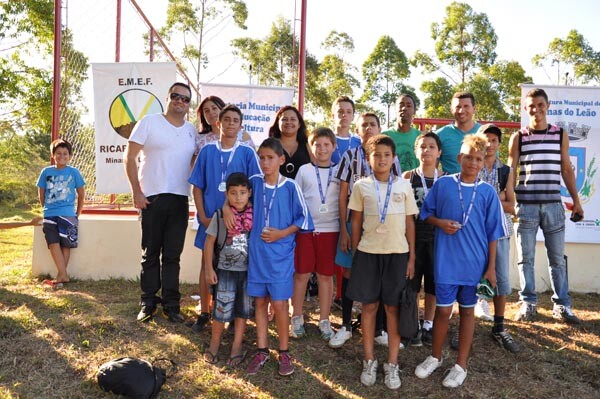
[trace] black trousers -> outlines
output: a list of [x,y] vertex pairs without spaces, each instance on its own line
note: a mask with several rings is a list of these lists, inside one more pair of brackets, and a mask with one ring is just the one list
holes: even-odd
[[[180,257],[184,245],[188,222],[188,197],[174,194],[158,194],[147,198],[150,203],[141,213],[141,226],[142,232],[141,245],[142,249],[141,274],[141,305],[154,306],[162,302],[164,310],[179,312],[181,295],[179,291]],[[162,299],[157,295],[162,285]]]

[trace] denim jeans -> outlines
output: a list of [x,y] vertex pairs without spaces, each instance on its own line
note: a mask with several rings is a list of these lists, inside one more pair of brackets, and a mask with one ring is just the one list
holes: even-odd
[[509,295],[512,291],[510,285],[509,277],[510,255],[510,237],[502,237],[497,242],[496,265],[496,278],[497,282],[496,293],[501,296]]
[[538,228],[542,228],[547,255],[553,293],[552,300],[555,304],[570,306],[570,299],[568,291],[568,277],[566,271],[566,265],[564,257],[565,227],[565,213],[561,202],[544,204],[518,204],[517,209],[517,214],[519,218],[519,223],[517,231],[517,246],[519,273],[521,290],[519,292],[520,300],[530,304],[537,304],[537,298],[535,287],[535,270],[534,266],[536,243],[536,235]]

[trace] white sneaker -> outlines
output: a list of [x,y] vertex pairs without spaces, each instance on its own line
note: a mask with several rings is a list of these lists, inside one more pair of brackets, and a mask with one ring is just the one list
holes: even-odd
[[301,316],[293,316],[291,319],[291,337],[296,338],[300,338],[304,336],[305,334],[304,321],[303,316],[299,315]]
[[361,383],[366,386],[371,386],[375,384],[377,371],[378,363],[376,359],[367,361],[363,359],[363,370],[361,374],[360,379]]
[[334,332],[332,328],[329,320],[321,320],[319,323],[319,329],[321,334],[321,338],[322,338],[329,341],[333,336]]
[[338,348],[344,345],[344,343],[352,337],[352,333],[351,330],[347,330],[347,327],[343,326],[333,335],[333,336],[329,341],[328,345],[332,348]]
[[494,320],[491,314],[489,303],[484,299],[479,298],[477,302],[474,311],[475,317],[487,321],[492,321]]
[[[389,345],[389,339],[388,334],[386,331],[382,331],[380,335],[374,338],[374,342],[379,345],[388,347]],[[401,342],[400,341],[399,348],[400,350],[404,349],[405,345]]]
[[456,388],[462,385],[467,375],[467,371],[457,364],[455,364],[453,368],[451,368],[448,374],[444,379],[442,383],[444,387],[451,388]]
[[428,377],[438,368],[442,365],[442,360],[438,360],[438,359],[430,355],[420,364],[416,367],[415,371],[415,375],[419,378],[423,379]]
[[384,363],[383,368],[385,377],[384,378],[385,385],[390,389],[398,389],[401,385],[401,381],[399,375],[399,366],[396,364],[388,363]]

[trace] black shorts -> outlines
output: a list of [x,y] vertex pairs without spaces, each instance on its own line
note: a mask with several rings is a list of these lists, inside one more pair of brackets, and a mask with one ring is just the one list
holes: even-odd
[[410,281],[412,287],[415,292],[419,292],[421,287],[421,282],[424,277],[424,289],[426,294],[430,294],[435,296],[434,269],[434,240],[417,240],[415,244],[415,268],[414,277]]
[[406,283],[406,272],[408,257],[408,253],[380,254],[375,254],[365,253],[357,250],[353,257],[352,267],[352,271],[346,294],[352,300],[363,303],[375,303],[381,299],[385,305],[393,306],[397,306],[399,302],[400,294]]
[[76,248],[78,245],[78,217],[70,217],[56,216],[54,217],[46,217],[43,221],[43,230],[45,237],[48,246],[57,243],[62,247],[67,248]]

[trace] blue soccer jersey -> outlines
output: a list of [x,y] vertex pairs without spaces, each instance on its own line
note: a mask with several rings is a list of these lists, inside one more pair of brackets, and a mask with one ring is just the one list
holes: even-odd
[[250,177],[253,193],[252,201],[254,210],[253,224],[249,239],[249,253],[248,282],[255,283],[279,283],[293,280],[294,264],[295,234],[291,234],[286,237],[271,243],[266,243],[261,237],[262,230],[266,227],[268,214],[268,226],[277,229],[285,229],[293,225],[304,231],[310,231],[314,229],[313,222],[298,184],[293,180],[280,176],[280,181],[277,187],[264,184],[264,179],[262,175],[258,175]]
[[349,150],[358,147],[360,147],[362,143],[360,137],[353,135],[349,137],[342,137],[336,136],[336,147],[332,154],[331,160],[334,164],[338,164],[341,160],[344,154]]
[[448,234],[439,228],[435,228],[434,276],[436,283],[443,284],[476,286],[487,268],[489,243],[497,240],[505,235],[505,222],[500,201],[495,191],[489,184],[478,181],[472,209],[469,213],[469,209],[475,185],[461,182],[462,202],[458,188],[458,175],[441,176],[431,189],[424,201],[420,214],[422,220],[426,220],[430,215],[442,219],[451,219],[463,225],[455,234]]
[[[220,148],[218,143],[210,143],[203,147],[197,159],[188,182],[202,190],[204,203],[204,209],[206,216],[210,218],[216,210],[222,207],[225,201],[225,192],[219,190],[219,185],[225,182],[227,178],[231,173],[240,172],[250,176],[260,173],[259,161],[255,151],[250,147],[243,145],[236,145],[235,152],[233,148],[224,150]],[[195,244],[196,247],[203,249],[206,236],[206,228],[201,222],[196,235]],[[232,153],[234,154],[231,162],[229,159]]]

